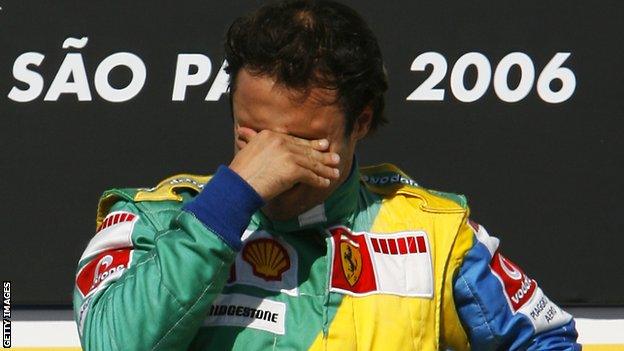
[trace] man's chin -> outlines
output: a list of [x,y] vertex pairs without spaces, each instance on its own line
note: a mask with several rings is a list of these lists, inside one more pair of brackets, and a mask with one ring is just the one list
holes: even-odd
[[275,206],[270,205],[272,204],[266,204],[261,210],[266,217],[273,221],[287,221],[291,219],[296,217],[299,213],[294,213],[294,211],[287,211],[281,207]]
[[323,202],[324,198],[318,198],[318,191],[297,183],[294,187],[270,200],[262,209],[262,212],[270,219],[276,221],[286,221],[296,217],[317,205]]

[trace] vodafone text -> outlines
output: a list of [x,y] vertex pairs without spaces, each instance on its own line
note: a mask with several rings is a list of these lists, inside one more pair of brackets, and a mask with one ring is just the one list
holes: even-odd
[[513,296],[511,296],[512,301],[516,304],[519,304],[520,302],[530,290],[531,290],[533,281],[528,276],[524,275],[524,278],[521,287],[517,290]]

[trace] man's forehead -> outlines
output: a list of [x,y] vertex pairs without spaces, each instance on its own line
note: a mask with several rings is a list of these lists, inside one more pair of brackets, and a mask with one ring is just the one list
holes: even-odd
[[283,103],[290,102],[295,105],[311,108],[338,107],[338,98],[337,90],[321,87],[291,88],[282,83],[278,82],[274,77],[262,74],[254,74],[245,69],[241,69],[236,79],[236,88],[234,92],[234,96],[238,95],[247,101],[260,103],[264,101],[266,103]]

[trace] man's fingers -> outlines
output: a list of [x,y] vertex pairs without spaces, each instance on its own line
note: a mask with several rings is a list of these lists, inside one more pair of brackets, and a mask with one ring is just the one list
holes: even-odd
[[292,144],[310,148],[314,150],[321,151],[327,151],[329,148],[329,142],[326,138],[321,139],[317,139],[311,140],[301,138],[286,134],[264,130],[259,133],[252,129],[245,127],[239,127],[237,128],[237,132],[240,138],[248,143],[256,135],[265,132],[263,133],[275,134],[271,137],[283,137]]
[[[253,129],[237,125],[235,129],[237,153],[229,166],[244,179],[265,199],[269,199],[291,188],[294,184],[303,183],[316,188],[325,188],[340,179],[340,173],[338,168],[340,164],[340,158],[338,154],[330,151],[329,139],[308,140],[283,133],[267,130],[257,131]],[[265,176],[257,176],[258,172]],[[267,177],[268,172],[273,172]]]
[[295,162],[301,167],[311,171],[316,175],[330,180],[334,180],[339,179],[340,175],[339,169],[324,164],[320,161],[311,157],[303,155],[295,155]]
[[300,168],[299,182],[307,184],[316,187],[324,188],[329,186],[331,183],[330,179],[318,175],[309,169],[305,168]]
[[240,126],[236,128],[237,136],[240,139],[248,143],[252,138],[258,134],[256,131],[250,128]]
[[309,142],[311,142],[311,146],[316,150],[320,151],[324,151],[328,149],[329,147],[329,141],[326,139],[321,139],[317,140],[313,140]]
[[302,146],[311,148],[318,151],[327,151],[329,147],[329,141],[326,139],[318,139],[310,140],[296,137],[292,136],[289,136],[289,138],[294,144]]
[[290,144],[290,149],[294,154],[301,155],[308,157],[312,161],[316,161],[329,166],[333,166],[338,165],[340,161],[340,157],[337,153],[331,152],[322,152],[314,149],[309,146],[306,146],[298,144]]

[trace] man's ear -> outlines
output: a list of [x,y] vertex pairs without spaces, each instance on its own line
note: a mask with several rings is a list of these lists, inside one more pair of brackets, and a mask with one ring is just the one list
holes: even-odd
[[367,135],[370,130],[371,125],[373,116],[373,109],[369,103],[363,110],[354,123],[353,128],[351,135],[351,138],[357,141],[358,140],[362,139]]

